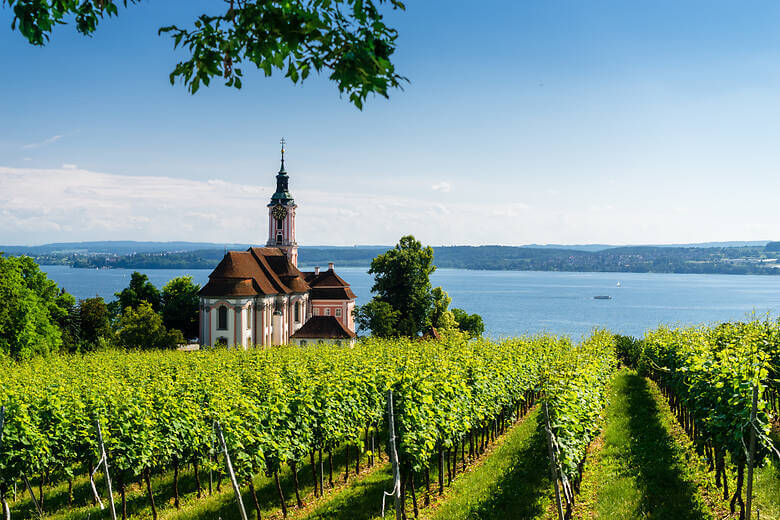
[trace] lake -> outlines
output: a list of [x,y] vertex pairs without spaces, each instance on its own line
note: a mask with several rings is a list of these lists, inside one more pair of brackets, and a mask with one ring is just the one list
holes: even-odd
[[[594,326],[625,334],[638,335],[660,324],[700,324],[743,319],[751,313],[764,314],[768,312],[774,319],[780,311],[780,276],[601,273],[590,273],[515,271],[478,271],[455,269],[438,269],[432,276],[433,286],[441,286],[452,296],[452,307],[458,307],[483,316],[487,334],[495,338],[542,332],[569,335],[576,338],[589,333]],[[65,266],[40,266],[56,282],[79,299],[100,295],[109,302],[114,294],[128,285],[132,270],[118,269],[77,269]],[[364,268],[337,267],[337,272],[351,284],[360,305],[369,300],[373,280]],[[144,270],[155,285],[160,287],[173,277],[190,274],[197,283],[204,284],[211,270]],[[612,296],[610,300],[594,300],[597,295]]]

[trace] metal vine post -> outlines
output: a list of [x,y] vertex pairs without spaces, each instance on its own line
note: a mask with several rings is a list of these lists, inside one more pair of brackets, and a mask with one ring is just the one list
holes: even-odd
[[227,470],[237,499],[239,510],[242,520],[248,520],[246,511],[243,503],[239,485],[238,484],[232,465],[227,447],[219,421],[215,421],[214,426],[216,430],[218,438],[222,446]]
[[109,472],[108,459],[102,436],[102,432],[99,420],[96,420],[97,432],[98,440],[101,453],[101,456],[108,493],[111,516],[112,520],[116,520],[116,514],[111,480]]

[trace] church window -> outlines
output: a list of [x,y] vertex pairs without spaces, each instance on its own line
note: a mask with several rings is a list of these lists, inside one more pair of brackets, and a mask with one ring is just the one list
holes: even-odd
[[276,227],[281,230],[283,227],[283,220],[276,220],[277,225]]
[[294,309],[294,318],[295,322],[300,322],[300,302],[296,302]]
[[331,314],[331,310],[330,308],[326,308],[325,310],[325,314],[326,316],[330,316]]
[[340,308],[336,308],[338,309],[335,309],[335,316],[337,317],[341,317],[342,313]]
[[251,307],[247,309],[247,313],[246,326],[247,329],[251,329],[251,325],[252,313]]
[[276,240],[278,244],[281,244],[283,240],[283,236],[281,232],[280,231],[277,235]]
[[227,313],[227,306],[220,306],[218,310],[218,319],[217,330],[227,330],[227,320],[228,322]]

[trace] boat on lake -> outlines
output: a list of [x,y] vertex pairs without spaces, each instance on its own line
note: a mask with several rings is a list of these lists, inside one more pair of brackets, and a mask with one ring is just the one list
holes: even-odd
[[593,298],[599,300],[607,300],[612,299],[612,297],[608,295],[598,295],[593,297]]

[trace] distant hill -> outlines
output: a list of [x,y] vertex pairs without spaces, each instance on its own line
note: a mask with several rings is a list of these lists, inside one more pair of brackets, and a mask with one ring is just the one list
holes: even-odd
[[124,255],[136,253],[180,252],[219,248],[244,249],[250,246],[246,244],[219,244],[203,242],[186,242],[182,241],[168,242],[110,241],[94,241],[92,242],[73,242],[53,243],[34,246],[22,246],[0,245],[0,251],[10,255],[28,255],[32,256],[41,255],[78,253],[83,254],[107,254]]
[[[248,248],[251,244],[174,241],[168,242],[142,241],[89,241],[87,242],[72,242],[52,243],[32,246],[0,245],[0,251],[10,255],[28,255],[33,256],[59,254],[100,254],[123,255],[150,253],[190,252],[208,250],[239,250]],[[617,248],[633,247],[702,248],[747,247],[767,246],[768,250],[780,250],[780,242],[756,241],[732,241],[728,242],[707,242],[688,244],[676,244],[620,246],[604,244],[579,244],[571,245],[549,244],[532,244],[520,246],[487,245],[483,246],[441,246],[436,249],[459,248],[500,248],[504,251],[519,249],[543,249],[596,252]],[[338,246],[305,246],[310,252],[328,250],[343,251],[345,257],[363,258],[366,251],[384,251],[393,246],[386,245],[357,245],[352,247]],[[770,245],[778,249],[769,249]]]
[[[450,246],[434,247],[434,262],[439,267],[484,270],[505,270],[593,272],[764,274],[780,274],[779,254],[763,245],[747,246],[696,247],[686,246],[623,246],[591,251],[580,248],[559,249],[550,247],[480,246]],[[18,254],[29,254],[42,264],[58,264],[89,268],[121,268],[145,270],[162,268],[175,269],[213,269],[223,257],[226,247],[233,249],[245,249],[249,245],[233,244],[189,250],[185,248],[204,246],[202,243],[179,242],[161,243],[113,242],[109,243],[92,243],[81,248],[64,248],[62,244],[38,246],[52,253],[32,254],[30,247]],[[320,247],[300,247],[299,264],[308,267],[334,262],[339,266],[368,267],[373,258],[387,250],[390,246]],[[164,247],[174,250],[147,252],[143,250]],[[105,251],[122,251],[128,248],[134,251],[128,255]]]
[[[683,244],[647,244],[646,246],[653,247],[676,248],[705,248],[744,247],[761,247],[767,245],[768,241],[736,241],[714,242],[707,242]],[[563,245],[559,244],[531,244],[522,247],[552,249],[563,249],[596,252],[621,247],[640,247],[646,245],[619,246],[615,245],[597,244]]]

